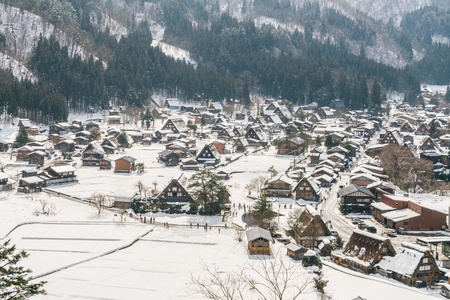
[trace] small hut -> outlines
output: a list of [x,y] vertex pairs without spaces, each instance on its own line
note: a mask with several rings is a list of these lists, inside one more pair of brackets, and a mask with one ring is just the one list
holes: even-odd
[[295,243],[288,243],[290,244],[286,245],[287,253],[288,256],[295,260],[302,260],[302,259],[304,255],[308,250],[308,249]]
[[246,230],[246,234],[248,242],[248,248],[250,255],[270,255],[270,244],[273,240],[271,235],[269,231],[265,229],[257,227]]

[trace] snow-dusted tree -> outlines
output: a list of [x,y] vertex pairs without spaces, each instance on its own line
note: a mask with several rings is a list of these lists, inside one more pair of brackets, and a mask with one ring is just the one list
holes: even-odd
[[32,278],[30,274],[33,272],[29,269],[26,269],[22,266],[16,266],[20,261],[29,255],[24,251],[17,252],[14,245],[11,246],[9,240],[0,245],[0,299],[9,300],[17,300],[28,299],[34,295],[45,294],[43,286],[46,282],[42,281],[37,283],[32,283],[30,282]]
[[15,139],[16,144],[20,147],[26,144],[30,141],[30,139],[26,130],[25,127],[21,126],[19,129],[18,135],[16,137],[16,141]]
[[271,207],[269,202],[265,196],[263,196],[255,202],[253,206],[252,215],[253,219],[257,222],[258,226],[269,230],[274,229],[275,225],[276,227],[276,222],[273,221],[277,214],[275,211],[273,211]]
[[91,202],[90,200],[91,205],[95,207],[97,210],[99,215],[109,203],[109,199],[108,199],[107,195],[100,193],[94,193],[91,197]]
[[145,124],[146,129],[148,130],[152,123],[154,123],[154,118],[149,109],[148,107],[145,112],[141,114],[140,118],[142,123],[143,128]]
[[217,176],[216,174],[211,171],[207,169],[203,169],[197,171],[189,180],[188,188],[189,188],[193,197],[201,207],[200,213],[211,214],[218,214],[227,200],[229,195],[228,189]]
[[122,131],[117,137],[117,141],[122,147],[122,151],[124,151],[124,147],[127,146],[128,146],[128,137],[125,131]]
[[246,188],[250,191],[255,191],[257,195],[257,197],[261,197],[262,191],[267,181],[267,178],[263,176],[259,176],[254,178],[246,185]]

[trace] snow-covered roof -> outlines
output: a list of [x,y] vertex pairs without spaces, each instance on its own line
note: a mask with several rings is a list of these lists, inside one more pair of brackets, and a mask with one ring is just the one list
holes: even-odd
[[387,211],[396,210],[396,208],[390,206],[382,202],[374,202],[376,203],[371,203],[371,206],[379,210],[383,211]]
[[269,241],[271,241],[273,240],[271,235],[269,231],[265,229],[258,227],[253,227],[255,228],[251,228],[246,231],[247,240],[250,241],[251,241],[255,240],[259,238],[263,238]]
[[58,166],[53,166],[49,168],[58,173],[74,172],[75,170],[75,168],[69,165],[62,165]]
[[390,211],[391,212],[389,212],[384,213],[381,215],[387,219],[394,221],[392,222],[397,222],[409,219],[420,216],[421,215],[417,213],[410,209],[406,208],[406,209]]
[[384,256],[381,260],[376,266],[387,271],[392,271],[402,275],[411,276],[417,268],[421,260],[425,253],[409,248],[401,247],[397,253],[394,257]]

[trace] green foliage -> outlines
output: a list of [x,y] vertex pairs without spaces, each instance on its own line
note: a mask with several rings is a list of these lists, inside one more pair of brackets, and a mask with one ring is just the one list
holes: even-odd
[[265,196],[262,196],[261,198],[256,201],[255,202],[253,206],[252,215],[253,218],[256,222],[258,226],[262,228],[268,229],[270,230],[274,223],[273,219],[277,216],[276,212],[272,210],[271,205]]
[[321,146],[322,144],[322,142],[320,136],[317,136],[315,140],[315,142],[317,146]]
[[329,149],[337,145],[333,142],[331,135],[328,135],[326,138],[325,143],[324,145]]
[[343,240],[342,240],[341,236],[338,236],[334,239],[333,244],[333,248],[339,250],[343,248],[344,244]]
[[128,137],[125,131],[122,131],[117,137],[117,141],[122,147],[123,150],[125,146],[128,146]]
[[143,214],[148,212],[148,200],[142,197],[137,197],[132,201],[131,206],[131,208],[134,212],[136,214]]
[[19,129],[18,135],[16,137],[15,142],[17,143],[18,147],[22,147],[23,146],[29,142],[30,142],[30,139],[27,132],[26,131],[25,127],[21,126]]
[[325,294],[325,290],[324,290],[328,283],[328,281],[326,280],[321,279],[321,277],[318,277],[314,278],[314,285],[318,292]]
[[196,171],[196,172],[189,180],[188,190],[189,188],[192,195],[196,202],[196,205],[200,206],[199,214],[210,215],[214,215],[219,214],[228,200],[229,192],[227,188],[217,176],[217,175],[210,170],[206,169]]
[[271,175],[270,174],[271,178],[275,177],[278,173],[278,171],[274,168],[273,164],[268,170],[268,171]]
[[140,118],[143,127],[145,123],[145,126],[147,130],[148,130],[152,122],[153,124],[154,122],[154,118],[149,109],[148,107],[143,114],[142,112]]
[[145,168],[145,167],[144,163],[137,163],[135,166],[137,173],[143,173]]
[[322,268],[322,264],[320,258],[316,255],[309,256],[305,255],[304,255],[302,259],[302,263],[303,267],[317,266],[320,270]]
[[29,255],[24,251],[17,252],[15,246],[10,246],[10,242],[9,240],[0,245],[0,299],[17,300],[28,299],[35,295],[45,294],[43,287],[46,282],[42,281],[37,283],[31,283],[31,275],[32,271],[30,269],[26,269],[22,266],[18,266],[18,263]]

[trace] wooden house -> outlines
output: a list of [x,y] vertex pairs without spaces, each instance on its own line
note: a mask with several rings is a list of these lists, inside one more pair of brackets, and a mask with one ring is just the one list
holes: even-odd
[[431,137],[430,138],[429,136],[424,139],[419,147],[420,150],[435,150],[439,149],[438,147]]
[[323,221],[320,215],[311,205],[307,205],[301,214],[299,220],[301,220],[296,230],[295,235],[295,239],[298,244],[304,247],[310,248],[312,249],[318,246],[319,242],[321,241],[321,237],[327,236],[331,236],[331,232]]
[[112,160],[107,158],[104,158],[99,160],[99,169],[104,170],[110,170],[112,166]]
[[165,198],[168,204],[179,204],[181,205],[188,204],[193,201],[192,197],[190,195],[183,185],[186,181],[183,173],[178,179],[172,179],[164,189],[158,196],[158,198]]
[[404,122],[403,125],[400,126],[400,132],[414,132],[414,128],[411,126],[409,122]]
[[45,180],[37,176],[30,176],[32,177],[28,177],[20,179],[18,191],[21,192],[28,193],[37,192],[41,192],[43,186],[45,186]]
[[29,163],[29,164],[40,165],[42,166],[43,165],[45,161],[46,153],[42,151],[35,151],[28,154],[27,155]]
[[164,103],[164,107],[165,107],[171,110],[180,110],[181,107],[180,102],[178,99],[179,98],[167,98]]
[[78,136],[80,137],[76,137],[73,139],[76,144],[79,145],[88,145],[90,143],[90,139],[83,136]]
[[277,148],[277,154],[282,155],[292,155],[297,156],[304,152],[305,141],[299,137],[295,138],[288,139],[280,143]]
[[100,123],[94,121],[88,120],[90,121],[86,121],[84,127],[85,125],[85,130],[90,132],[93,131],[100,131]]
[[233,148],[235,153],[241,153],[246,152],[248,147],[250,146],[246,138],[237,138],[233,144]]
[[375,269],[375,265],[381,261],[383,257],[388,256],[394,257],[396,253],[389,239],[360,230],[354,230],[352,235],[342,251],[343,252],[336,251],[331,254],[335,263],[336,263],[357,271],[360,271],[367,274],[373,273]]
[[186,124],[182,118],[175,118],[171,119],[168,119],[161,129],[161,131],[169,130],[173,132],[174,133],[185,133],[189,131],[189,130]]
[[299,260],[301,261],[304,255],[309,249],[299,245],[295,243],[290,243],[286,245],[287,253],[288,256],[295,260]]
[[387,131],[387,132],[381,140],[381,144],[391,144],[402,145],[403,143],[403,142],[402,138],[397,130],[389,130],[391,131]]
[[320,252],[319,253],[320,256],[325,256],[323,257],[330,256],[333,249],[332,245],[329,239],[325,238],[320,242],[319,243],[318,248]]
[[428,135],[429,133],[429,126],[424,122],[425,123],[421,123],[415,132],[415,135]]
[[90,142],[82,152],[82,165],[85,166],[97,166],[99,165],[99,161],[104,158],[105,151],[102,148],[99,143],[95,142]]
[[17,150],[17,156],[16,158],[17,160],[26,161],[28,160],[28,156],[27,155],[33,152],[34,149],[31,147],[26,145],[21,147]]
[[47,187],[53,185],[70,183],[74,183],[78,182],[77,176],[75,174],[75,168],[69,165],[65,164],[59,164],[61,165],[56,165],[45,168],[42,177],[45,181],[45,186]]
[[217,137],[220,139],[226,140],[230,140],[234,138],[235,136],[234,132],[232,128],[223,128],[219,133]]
[[35,126],[32,125],[29,119],[19,119],[19,121],[18,125],[21,129],[23,127],[28,134],[31,135],[38,135],[39,133],[39,129]]
[[159,160],[165,164],[167,166],[173,166],[178,165],[178,164],[180,161],[180,155],[174,151],[172,150],[165,150],[163,151],[158,153]]
[[222,104],[221,104],[218,102],[210,102],[208,106],[208,110],[209,112],[214,114],[218,114],[222,112],[223,108]]
[[271,253],[270,247],[270,243],[273,242],[272,236],[268,230],[258,227],[247,229],[246,233],[248,244],[248,248],[250,255],[270,255]]
[[293,184],[293,180],[289,178],[285,175],[281,174],[267,181],[267,182],[263,189],[264,194],[268,196],[269,197],[284,197],[286,198],[291,197],[292,193],[291,186]]
[[111,139],[107,138],[106,138],[102,141],[101,145],[100,145],[106,154],[114,154],[114,153],[118,148],[118,144],[115,143],[112,139],[116,139],[114,137]]
[[192,158],[188,158],[182,161],[181,169],[184,170],[199,170],[200,168],[200,166],[196,160]]
[[10,176],[0,171],[0,192],[12,190],[13,186],[13,184],[16,182],[10,178]]
[[7,142],[0,140],[0,152],[7,152],[9,148],[10,144]]
[[405,284],[412,286],[419,280],[429,286],[438,280],[439,273],[439,269],[433,256],[429,249],[411,243],[403,242],[402,246],[394,256],[384,256],[375,267],[378,274],[400,281]]
[[220,154],[214,145],[210,144],[209,145],[205,145],[204,147],[199,153],[196,158],[196,159],[199,164],[214,165],[218,164],[219,163],[221,158]]
[[297,184],[294,189],[293,192],[295,193],[295,197],[298,201],[298,199],[303,199],[309,201],[319,201],[320,197],[320,189],[314,180],[313,177],[303,177]]
[[349,185],[343,188],[338,191],[338,195],[341,200],[341,205],[346,205],[351,211],[356,212],[365,213],[369,213],[370,209],[370,204],[376,197],[367,189],[354,184]]
[[115,160],[115,167],[114,172],[126,172],[130,173],[134,170],[135,166],[136,159],[130,156],[124,156]]
[[64,140],[59,143],[59,148],[61,152],[74,152],[75,150],[75,142],[72,140]]

